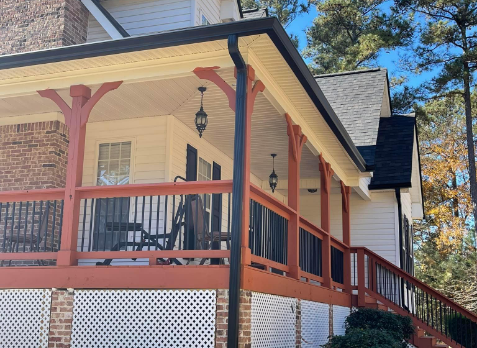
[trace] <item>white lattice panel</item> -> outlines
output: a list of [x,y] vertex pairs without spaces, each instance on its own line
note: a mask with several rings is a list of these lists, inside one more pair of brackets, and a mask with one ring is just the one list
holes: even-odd
[[301,324],[302,346],[304,348],[321,348],[321,346],[328,342],[329,332],[329,316],[330,308],[329,304],[325,304],[316,302],[301,300]]
[[20,290],[0,290],[0,303],[1,307],[0,314],[0,348],[44,348],[48,347],[48,337],[50,316],[51,296],[51,290],[35,289],[24,289]]
[[93,348],[97,347],[120,348],[167,348],[188,347],[213,348],[215,339],[216,295],[216,290],[193,291],[175,290],[81,290],[75,292],[73,321],[72,348]]
[[252,295],[252,348],[295,348],[296,342],[296,310],[297,300],[293,298],[284,297],[267,294],[253,292]]
[[333,305],[333,334],[336,335],[344,335],[345,333],[345,320],[350,313],[351,311],[349,307],[345,307],[341,306]]

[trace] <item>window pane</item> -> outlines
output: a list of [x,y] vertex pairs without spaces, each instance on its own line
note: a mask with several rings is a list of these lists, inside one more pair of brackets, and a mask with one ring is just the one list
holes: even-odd
[[129,159],[131,154],[131,142],[122,142],[121,145],[121,159]]
[[109,164],[109,175],[113,175],[115,176],[119,175],[119,160],[111,160]]
[[110,155],[110,159],[119,159],[120,157],[120,150],[121,144],[119,143],[113,143],[112,145],[111,143]]
[[100,144],[99,147],[99,160],[108,160],[109,158],[109,152],[110,144]]
[[129,176],[130,168],[130,160],[128,159],[122,159],[120,162],[120,175],[125,175]]
[[97,176],[97,185],[106,185],[129,184],[130,169],[131,142],[116,142],[118,143],[99,144],[99,156]]

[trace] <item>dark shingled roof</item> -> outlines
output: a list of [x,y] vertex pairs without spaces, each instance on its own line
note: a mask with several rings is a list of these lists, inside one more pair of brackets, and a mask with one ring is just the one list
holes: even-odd
[[[320,75],[315,76],[317,83],[350,136],[356,147],[375,145],[378,132],[379,121],[385,92],[387,77],[387,69],[367,69],[341,73]],[[363,157],[366,157],[366,153],[361,153]],[[366,161],[369,166],[368,160]]]
[[404,187],[411,187],[413,149],[415,134],[415,117],[395,115],[391,117],[384,117],[380,119],[375,155],[375,168],[372,180],[369,189],[378,189]]

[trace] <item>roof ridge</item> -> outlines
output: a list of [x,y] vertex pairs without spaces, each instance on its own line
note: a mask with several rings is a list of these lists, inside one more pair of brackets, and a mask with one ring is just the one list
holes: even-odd
[[371,69],[366,69],[349,71],[334,73],[324,74],[314,75],[314,78],[330,77],[337,76],[349,75],[356,74],[364,73],[381,71],[381,70],[385,71],[388,69],[384,68],[369,68]]

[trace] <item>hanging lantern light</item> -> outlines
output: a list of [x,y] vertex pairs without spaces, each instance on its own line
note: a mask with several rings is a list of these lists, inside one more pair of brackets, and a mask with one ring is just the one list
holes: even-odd
[[196,113],[195,120],[195,124],[197,129],[199,133],[200,139],[202,136],[202,134],[205,130],[208,123],[207,113],[203,110],[203,95],[206,90],[206,87],[199,87],[198,89],[201,93],[201,101],[200,110]]
[[273,163],[273,168],[272,172],[269,177],[269,184],[272,191],[273,194],[278,184],[278,177],[276,173],[275,174],[274,164],[274,160],[277,155],[275,154],[271,154]]

